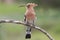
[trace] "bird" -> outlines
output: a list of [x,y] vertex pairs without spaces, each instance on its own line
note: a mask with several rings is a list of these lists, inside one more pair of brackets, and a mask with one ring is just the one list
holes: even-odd
[[[36,18],[36,14],[34,8],[34,7],[39,6],[37,4],[33,3],[27,3],[26,6],[26,11],[24,15],[24,22],[29,25],[34,25],[35,20]],[[26,30],[26,34],[25,38],[28,39],[32,38],[31,37],[31,27],[27,26]]]

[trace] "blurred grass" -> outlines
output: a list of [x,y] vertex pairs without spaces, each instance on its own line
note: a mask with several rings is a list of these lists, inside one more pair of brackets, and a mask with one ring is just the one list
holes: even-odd
[[[58,13],[60,13],[59,9],[55,9],[51,8],[46,9],[46,10],[42,8],[41,7],[38,11],[36,8],[37,19],[35,24],[41,27],[50,33],[55,40],[60,40],[59,36],[60,38],[60,14]],[[1,37],[0,35],[0,40],[26,40],[25,37],[25,30],[26,30],[25,26],[21,25],[14,24],[8,23],[10,24],[6,23],[2,23],[1,25],[0,23],[0,30],[1,28],[0,32],[1,31],[0,33]],[[16,4],[10,5],[0,4],[0,19],[10,19],[19,20],[23,20],[25,11],[26,10],[25,7],[17,7],[20,5],[14,5]],[[45,35],[38,31],[34,29],[33,28],[32,34],[32,38],[29,40],[48,40],[48,39]]]

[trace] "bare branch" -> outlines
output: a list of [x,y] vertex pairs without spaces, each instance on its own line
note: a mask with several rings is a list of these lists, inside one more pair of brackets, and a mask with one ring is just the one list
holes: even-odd
[[54,40],[48,32],[47,32],[43,29],[37,26],[29,25],[21,21],[13,20],[0,20],[0,23],[10,23],[21,24],[27,26],[29,26],[38,30],[45,34],[50,40]]

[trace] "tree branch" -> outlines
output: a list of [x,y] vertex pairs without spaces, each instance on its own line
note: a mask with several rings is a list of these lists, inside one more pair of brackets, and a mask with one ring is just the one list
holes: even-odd
[[0,20],[0,23],[10,23],[21,24],[27,26],[29,26],[38,30],[45,34],[50,40],[54,40],[48,32],[47,32],[43,29],[37,26],[29,25],[23,22],[23,21],[11,20]]

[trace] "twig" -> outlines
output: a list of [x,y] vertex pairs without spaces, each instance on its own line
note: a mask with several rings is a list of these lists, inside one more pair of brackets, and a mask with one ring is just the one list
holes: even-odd
[[11,20],[7,20],[3,19],[5,20],[0,20],[0,23],[10,23],[21,24],[27,26],[29,26],[38,30],[45,34],[50,40],[54,40],[48,32],[47,32],[43,29],[37,26],[29,25],[23,22],[23,21]]

